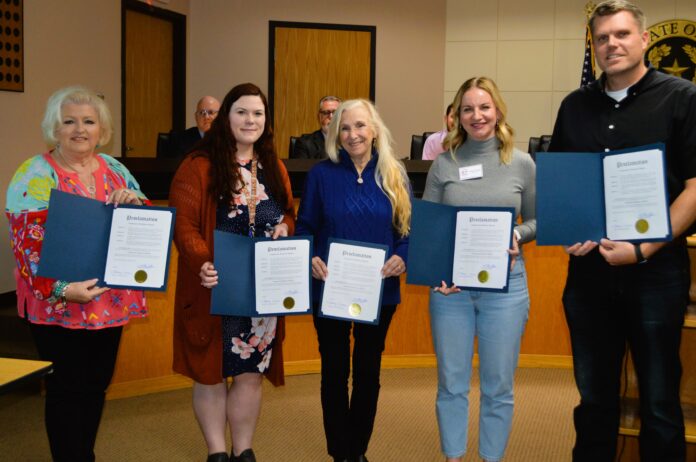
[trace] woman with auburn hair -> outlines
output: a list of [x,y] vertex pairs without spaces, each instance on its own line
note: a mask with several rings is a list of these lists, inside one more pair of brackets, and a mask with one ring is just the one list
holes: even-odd
[[[474,345],[474,338],[478,337],[479,370],[481,398],[479,428],[479,456],[486,461],[500,461],[503,457],[511,428],[513,407],[513,378],[517,363],[521,339],[528,315],[529,301],[525,268],[520,245],[533,240],[536,232],[535,207],[535,165],[530,156],[514,148],[513,131],[506,121],[507,108],[495,83],[485,76],[467,80],[460,88],[453,101],[453,110],[459,123],[445,138],[444,147],[450,151],[442,154],[434,161],[427,177],[423,199],[454,206],[489,206],[514,208],[523,221],[514,227],[509,288],[507,293],[461,290],[455,286],[447,287],[446,282],[430,291],[430,308],[432,335],[438,364],[438,388],[436,406],[442,450],[449,462],[461,461],[467,449],[468,403]],[[461,178],[460,171],[465,166],[481,173],[473,178]]]
[[[170,196],[171,205],[178,209],[174,237],[179,253],[174,332],[174,370],[193,379],[193,408],[208,448],[208,462],[255,462],[252,441],[261,406],[262,374],[267,374],[274,384],[283,384],[282,356],[283,318],[269,317],[210,316],[211,289],[219,282],[213,262],[213,230],[219,230],[250,236],[276,237],[292,235],[294,227],[294,210],[289,178],[286,169],[275,153],[266,97],[256,85],[248,83],[233,87],[223,100],[218,116],[195,150],[185,158],[173,179]],[[225,437],[228,424],[232,439],[232,453],[227,455]],[[228,376],[233,378],[231,385],[227,383]]]
[[[298,216],[297,234],[314,235],[314,256],[312,260],[313,298],[318,304],[322,283],[328,275],[326,263],[329,237],[388,245],[388,258],[382,269],[384,284],[381,312],[378,325],[371,325],[321,317],[315,304],[314,323],[318,336],[321,359],[321,398],[328,453],[337,461],[364,462],[375,419],[380,385],[379,380],[382,354],[389,325],[400,299],[399,277],[406,269],[411,202],[408,178],[402,164],[395,156],[391,135],[372,103],[364,99],[344,101],[338,108],[329,126],[326,148],[329,158],[315,165],[308,174]],[[349,399],[348,380],[351,369],[350,335],[352,328],[354,339],[352,362],[352,392]]]

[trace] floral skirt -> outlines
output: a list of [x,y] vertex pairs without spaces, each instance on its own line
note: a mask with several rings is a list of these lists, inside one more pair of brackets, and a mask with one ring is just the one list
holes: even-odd
[[249,372],[264,373],[267,369],[271,361],[272,348],[276,332],[277,317],[250,317],[223,316],[222,321],[223,347],[223,377],[230,377]]

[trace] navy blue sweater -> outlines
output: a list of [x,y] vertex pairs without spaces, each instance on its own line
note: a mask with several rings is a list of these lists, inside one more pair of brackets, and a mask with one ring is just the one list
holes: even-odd
[[[375,153],[362,172],[363,184],[358,183],[358,173],[353,163],[342,149],[339,153],[339,162],[335,163],[327,159],[315,165],[308,173],[299,209],[295,235],[312,235],[314,239],[314,256],[319,256],[325,263],[327,259],[329,238],[339,238],[387,245],[389,249],[387,259],[397,253],[406,263],[408,252],[408,237],[401,237],[392,224],[392,207],[388,198],[375,181],[375,172],[377,157]],[[390,277],[385,280],[382,301],[385,305],[400,303],[399,277]],[[315,279],[313,286],[313,300],[319,303],[322,282]]]

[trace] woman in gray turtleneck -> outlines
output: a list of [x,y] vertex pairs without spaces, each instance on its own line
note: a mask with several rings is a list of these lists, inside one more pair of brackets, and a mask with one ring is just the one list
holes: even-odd
[[432,333],[438,365],[438,389],[436,406],[442,450],[449,462],[461,461],[466,450],[468,419],[468,396],[471,375],[474,338],[478,336],[479,369],[481,398],[480,409],[479,456],[486,461],[499,461],[503,457],[511,427],[513,408],[513,378],[518,358],[521,339],[529,311],[529,298],[525,268],[520,248],[521,244],[534,240],[536,231],[535,210],[535,165],[530,156],[513,147],[513,131],[506,121],[507,110],[496,84],[485,76],[467,80],[460,88],[453,102],[459,123],[446,137],[444,147],[450,151],[437,156],[428,174],[424,196],[425,200],[456,206],[486,206],[513,207],[523,220],[514,230],[509,291],[504,293],[463,290],[443,284],[430,292],[430,308]]

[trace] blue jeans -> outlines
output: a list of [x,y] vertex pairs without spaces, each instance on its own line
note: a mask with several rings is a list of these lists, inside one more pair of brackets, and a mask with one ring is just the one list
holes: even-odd
[[619,402],[622,362],[628,343],[636,370],[640,399],[641,427],[639,441],[641,462],[681,462],[685,460],[684,426],[679,394],[681,367],[679,354],[681,333],[690,282],[688,257],[685,249],[675,246],[663,249],[646,264],[611,267],[595,252],[584,257],[571,259],[563,301],[571,338],[575,378],[581,400],[574,412],[576,442],[573,451],[573,461],[612,462],[616,452],[620,409]]
[[464,291],[446,296],[433,291],[430,296],[430,309],[432,333],[438,367],[438,389],[436,407],[442,450],[447,457],[461,457],[466,451],[469,403],[468,398],[471,377],[474,337],[478,337],[479,369],[481,398],[479,427],[479,455],[486,460],[497,461],[503,457],[511,427],[513,408],[513,379],[518,359],[521,339],[528,316],[529,298],[524,262],[520,258],[511,273],[508,293]]

